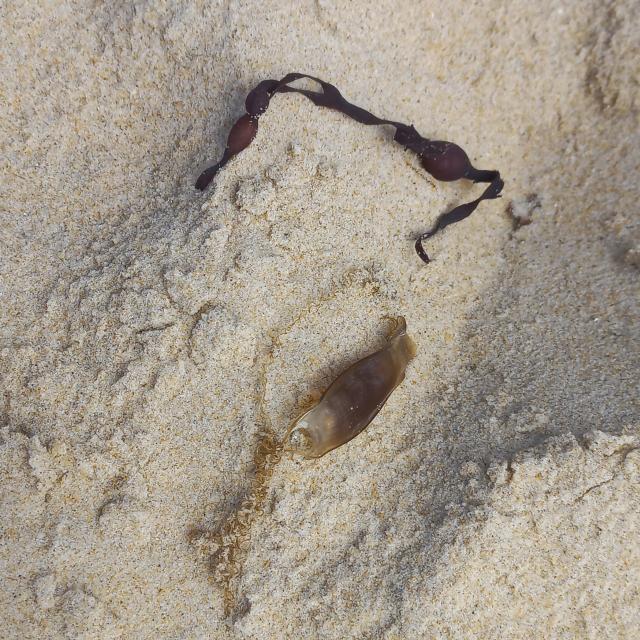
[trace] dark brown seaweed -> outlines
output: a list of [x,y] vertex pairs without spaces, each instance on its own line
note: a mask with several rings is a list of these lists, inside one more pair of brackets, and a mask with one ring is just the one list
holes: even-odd
[[[229,134],[226,148],[220,161],[203,172],[196,182],[196,189],[205,190],[216,174],[230,159],[249,145],[255,136],[258,128],[258,119],[268,108],[271,98],[277,93],[292,92],[302,94],[318,106],[334,109],[365,125],[389,125],[396,128],[394,140],[418,156],[424,169],[438,180],[447,181],[467,179],[477,183],[490,183],[484,192],[475,200],[457,207],[439,216],[432,228],[421,234],[415,242],[415,249],[421,259],[427,264],[430,260],[423,246],[423,242],[445,227],[469,216],[481,201],[499,198],[504,184],[497,170],[478,170],[473,167],[465,151],[454,143],[429,139],[421,136],[413,126],[377,117],[364,109],[348,102],[336,87],[315,77],[299,73],[289,73],[279,81],[271,79],[260,82],[247,96],[245,103],[246,114],[237,120]],[[293,82],[304,78],[311,79],[320,85],[322,92],[288,86]]]

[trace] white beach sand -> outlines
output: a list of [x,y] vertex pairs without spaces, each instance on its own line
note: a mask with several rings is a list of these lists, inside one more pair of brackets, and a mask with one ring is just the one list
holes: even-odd
[[[640,221],[640,5],[637,1],[385,2],[182,2],[0,4],[0,475],[0,636],[4,638],[192,639],[637,638],[640,624]],[[293,71],[309,72],[337,85],[347,98],[381,116],[414,124],[423,135],[463,145],[477,167],[500,170],[506,182],[503,199],[482,203],[476,213],[428,242],[431,265],[420,264],[411,241],[448,208],[477,197],[482,187],[433,181],[383,128],[366,127],[293,94],[275,96],[252,145],[228,164],[204,194],[192,186],[201,169],[220,158],[230,125],[242,114],[244,96],[258,81]],[[265,431],[280,439],[294,417],[348,365],[384,343],[387,315],[404,315],[419,349],[404,381],[372,424],[355,440],[314,462],[286,456],[270,467],[257,452]]]

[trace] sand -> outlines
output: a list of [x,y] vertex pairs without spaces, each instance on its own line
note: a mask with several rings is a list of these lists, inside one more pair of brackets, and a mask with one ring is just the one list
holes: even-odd
[[[635,638],[640,621],[640,411],[638,404],[640,223],[640,47],[638,2],[353,2],[190,2],[4,4],[0,9],[0,233],[1,371],[0,426],[0,607],[3,638],[413,639],[418,638]],[[192,188],[199,171],[220,156],[229,127],[242,112],[244,96],[260,79],[304,71],[332,81],[351,100],[380,115],[414,124],[426,136],[458,142],[478,167],[501,170],[505,194],[428,243],[433,263],[422,265],[411,243],[443,210],[479,195],[479,186],[432,181],[383,128],[365,127],[292,94],[276,96],[251,147],[230,162],[203,195]],[[354,440],[315,462],[277,453],[277,444],[296,415],[348,365],[384,343],[388,315],[404,315],[419,349],[404,381],[372,424]]]

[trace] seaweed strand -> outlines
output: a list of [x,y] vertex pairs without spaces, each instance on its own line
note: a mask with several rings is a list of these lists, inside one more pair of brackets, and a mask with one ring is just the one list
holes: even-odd
[[[499,198],[504,184],[497,170],[480,170],[475,168],[462,148],[451,142],[429,139],[420,135],[414,126],[380,118],[362,108],[347,101],[335,86],[318,78],[303,73],[289,73],[280,80],[262,80],[247,96],[245,103],[246,113],[236,121],[229,133],[225,150],[219,162],[206,169],[197,179],[195,187],[200,190],[206,189],[218,171],[233,157],[249,145],[257,133],[259,117],[268,109],[271,98],[277,93],[299,93],[318,106],[336,110],[364,125],[388,125],[396,128],[394,140],[418,156],[423,168],[437,180],[450,181],[465,179],[478,183],[490,183],[479,197],[440,215],[433,226],[427,231],[419,235],[415,242],[415,248],[418,255],[426,264],[430,259],[424,248],[423,242],[446,227],[468,217],[482,201]],[[315,91],[289,86],[293,82],[305,78],[320,84],[322,91]]]

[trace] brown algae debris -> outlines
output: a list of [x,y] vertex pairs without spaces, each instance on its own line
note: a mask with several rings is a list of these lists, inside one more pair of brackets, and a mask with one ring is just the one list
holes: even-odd
[[[489,183],[483,193],[476,199],[441,214],[430,229],[419,235],[415,241],[415,250],[422,261],[429,264],[430,260],[422,243],[444,228],[470,216],[482,201],[499,198],[504,185],[498,170],[479,170],[474,167],[465,151],[459,146],[451,142],[426,138],[419,134],[414,126],[378,117],[362,108],[347,101],[335,86],[318,78],[303,73],[289,73],[279,80],[271,79],[263,80],[249,92],[245,101],[246,114],[239,118],[230,130],[222,158],[215,164],[206,169],[197,179],[195,186],[198,190],[205,190],[217,173],[231,159],[250,145],[258,130],[258,119],[267,109],[273,97],[279,93],[295,93],[305,96],[317,106],[335,110],[364,125],[387,125],[395,128],[394,141],[415,154],[425,170],[438,180],[447,182],[465,179],[478,183]],[[314,91],[290,86],[293,82],[306,78],[320,85],[322,91]]]
[[406,334],[406,322],[403,317],[393,319],[394,325],[384,347],[353,364],[332,383],[315,406],[298,418],[285,437],[285,450],[296,452],[307,458],[317,458],[351,440],[365,429],[375,417],[396,387],[404,380],[406,367],[416,354],[415,342]]
[[260,436],[254,456],[255,474],[251,489],[241,502],[235,511],[218,531],[209,531],[197,528],[192,529],[188,536],[191,542],[202,547],[209,556],[208,562],[213,582],[222,590],[225,615],[229,615],[234,609],[236,601],[235,583],[239,577],[251,537],[251,528],[256,518],[262,514],[267,496],[268,486],[275,467],[281,458],[282,447],[275,435],[269,430],[265,430]]

